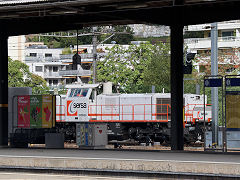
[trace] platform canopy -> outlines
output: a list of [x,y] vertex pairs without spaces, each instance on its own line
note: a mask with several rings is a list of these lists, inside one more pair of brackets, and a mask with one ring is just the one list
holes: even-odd
[[0,0],[0,21],[1,31],[6,32],[10,35],[14,35],[45,32],[71,30],[72,29],[79,29],[84,26],[101,25],[122,24],[143,23],[148,24],[171,25],[179,14],[175,13],[181,8],[182,16],[182,24],[184,25],[197,24],[227,20],[240,19],[240,13],[238,13],[240,2],[239,0]]

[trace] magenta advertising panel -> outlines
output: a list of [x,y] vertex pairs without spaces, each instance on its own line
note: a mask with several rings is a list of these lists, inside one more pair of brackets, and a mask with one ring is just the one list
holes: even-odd
[[30,96],[28,95],[22,95],[24,96],[19,96],[17,97],[18,107],[18,128],[26,128],[30,127]]

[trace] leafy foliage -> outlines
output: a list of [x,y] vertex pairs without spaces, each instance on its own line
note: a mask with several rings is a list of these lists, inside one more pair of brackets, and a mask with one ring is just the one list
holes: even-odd
[[[41,35],[40,40],[41,41],[50,48],[66,48],[77,44],[77,38],[75,37],[67,37],[69,38],[63,37],[52,37],[42,36]],[[105,42],[106,43],[111,43],[111,41],[116,41],[117,44],[128,44],[132,41],[134,40],[133,31],[129,26],[123,25],[116,25],[118,26],[113,26],[109,29],[112,29],[114,33],[115,32],[126,32],[126,34],[117,34]],[[88,44],[92,44],[92,40],[93,36],[91,35],[84,35],[78,37],[78,43],[79,45]],[[92,27],[85,27],[77,32],[80,34],[85,34],[92,33]],[[107,38],[110,34],[111,33],[105,33],[101,34],[101,33],[98,36],[99,43],[100,42]],[[36,36],[32,36],[27,38],[28,43],[29,42],[38,42],[40,37]],[[98,28],[97,26],[97,32],[104,32],[109,28],[103,26],[99,26]],[[61,32],[62,35],[67,35],[67,32]],[[76,30],[72,30],[71,32],[76,32]]]
[[32,88],[33,95],[34,94],[48,94],[49,92],[49,87],[47,85],[46,81],[41,77],[37,75],[31,73],[30,75],[30,79],[26,80],[26,82],[25,82],[27,86]]
[[162,36],[160,37],[135,37],[135,41],[146,41],[150,42],[150,44],[166,43],[170,42],[169,41],[169,37],[167,36]]
[[127,48],[117,45],[110,49],[108,54],[103,61],[99,61],[97,65],[97,72],[98,76],[97,78],[98,82],[105,82],[110,81],[114,84],[116,89],[118,89],[118,92],[131,93],[136,93],[151,92],[151,86],[155,85],[158,92],[163,86],[169,90],[169,45],[160,43],[158,45],[146,44],[140,44],[139,46],[131,45]]
[[[115,41],[117,45],[118,44],[122,44],[120,45],[126,44],[130,44],[130,42],[135,40],[134,36],[132,35],[134,34],[132,28],[128,27],[130,26],[124,25],[114,25],[116,26],[112,26],[113,33],[114,32],[119,32],[123,34],[119,34],[117,33],[111,38],[104,43],[106,43],[110,44],[113,41]],[[99,38],[99,40],[100,42],[107,38],[110,34],[102,34]],[[104,31],[103,29],[102,31]]]
[[62,54],[72,54],[72,50],[69,48],[64,48],[62,52]]
[[164,43],[159,43],[153,46],[152,47],[152,51],[151,55],[150,60],[147,65],[147,67],[144,73],[144,84],[149,87],[153,84],[156,88],[156,92],[161,92],[164,87],[165,91],[166,92],[170,92],[170,48],[168,43],[162,44]]
[[32,89],[33,94],[48,94],[49,89],[45,80],[41,77],[37,75],[30,73],[29,68],[27,65],[17,60],[13,61],[13,60],[9,58],[8,61],[8,86],[11,87],[31,87]]
[[[219,50],[218,55],[218,74],[223,76],[228,75],[237,75],[239,71],[239,57],[236,55],[239,54],[239,48],[232,48],[234,49],[225,50],[223,51]],[[211,53],[210,49],[208,52],[207,49],[204,53],[200,53],[196,55],[195,62],[197,62],[200,66],[200,73],[193,73],[192,76],[196,78],[197,83],[201,85],[201,94],[203,94],[204,93],[203,80],[205,75],[211,75]],[[222,118],[224,118],[222,115],[222,105],[225,109],[225,103],[221,104],[224,97],[224,92],[222,92],[222,88],[218,88],[218,117],[219,125],[222,125]],[[205,88],[205,95],[206,94],[208,98],[207,103],[211,105],[211,88]],[[239,88],[235,87],[231,87],[230,89],[229,87],[226,89],[234,91],[239,90]],[[225,84],[225,82],[222,83]]]
[[29,78],[28,76],[30,73],[27,65],[19,61],[13,61],[12,59],[8,58],[8,83],[9,87],[22,87],[24,84],[24,77]]
[[[223,76],[227,74],[235,73],[237,73],[232,70],[239,68],[239,58],[237,54],[239,54],[240,50],[240,48],[235,48],[225,51],[219,51],[218,54],[218,74]],[[211,53],[212,52],[208,51],[205,53],[201,53],[197,54],[196,58],[196,62],[200,65],[200,72],[203,72],[205,76],[206,75],[210,75],[211,73]]]

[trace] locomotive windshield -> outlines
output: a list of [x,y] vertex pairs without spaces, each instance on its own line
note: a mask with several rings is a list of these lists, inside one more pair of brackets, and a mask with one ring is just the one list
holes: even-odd
[[73,88],[75,89],[71,89],[71,93],[70,93],[69,97],[86,97],[89,90],[88,88],[78,89],[80,88]]

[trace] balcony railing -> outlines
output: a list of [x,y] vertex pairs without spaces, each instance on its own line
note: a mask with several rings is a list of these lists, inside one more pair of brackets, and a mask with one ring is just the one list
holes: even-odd
[[[73,54],[65,54],[67,55],[61,54],[60,57],[61,60],[72,59],[72,57],[75,55]],[[93,57],[93,55],[91,54],[80,54],[81,58],[84,59],[92,59]]]
[[[25,56],[25,61],[28,62],[44,62],[42,61],[49,62],[58,62],[62,60],[72,60],[72,58],[74,54],[69,54],[63,55],[65,54],[60,54],[60,58],[58,57],[41,57]],[[80,54],[82,61],[82,62],[87,61],[92,61],[93,59],[93,55],[91,54]],[[106,53],[98,53],[98,58],[102,58],[106,56],[108,54]]]
[[50,90],[59,89],[57,90],[61,89],[65,89],[65,86],[61,84],[56,85],[50,84],[49,86]]
[[51,62],[58,62],[60,59],[56,57],[39,57],[25,56],[25,61],[28,62],[32,61],[31,62],[33,61],[34,62],[44,62],[42,61]]
[[[93,57],[93,54],[80,54],[82,61],[92,61]],[[73,54],[65,54],[67,55],[61,54],[60,56],[60,60],[67,60],[71,59],[72,61],[72,57],[75,55]],[[107,55],[107,53],[98,53],[98,57],[101,58]]]
[[59,57],[46,57],[43,59],[47,62],[50,62],[48,61],[53,62],[51,61],[55,62],[58,62],[60,60]]
[[59,75],[62,76],[91,76],[92,72],[91,70],[61,70],[60,72],[59,70]]
[[25,57],[25,61],[31,61],[38,62],[42,61],[42,58],[38,57],[26,56]]
[[[220,30],[225,29],[223,30],[227,29],[231,30],[232,29],[240,28],[240,21],[238,20],[231,20],[233,21],[228,21],[218,22],[218,29]],[[204,24],[192,25],[186,26],[185,29],[187,31],[202,31],[209,30],[210,32],[211,28],[211,24],[209,22],[208,24]]]
[[[202,42],[207,41],[211,41],[211,37],[207,37],[209,38],[191,38],[183,40],[186,41],[184,42],[190,44]],[[225,37],[218,37],[218,40],[219,42],[224,41],[240,41],[240,37],[232,36],[229,36]]]
[[44,78],[52,78],[56,77],[56,78],[61,76],[59,72],[45,72],[44,74]]
[[[191,49],[206,49],[211,48],[211,38],[193,38],[189,39],[185,39],[184,41],[190,50]],[[231,48],[240,47],[240,37],[230,36],[226,37],[218,37],[218,47],[221,48]]]

